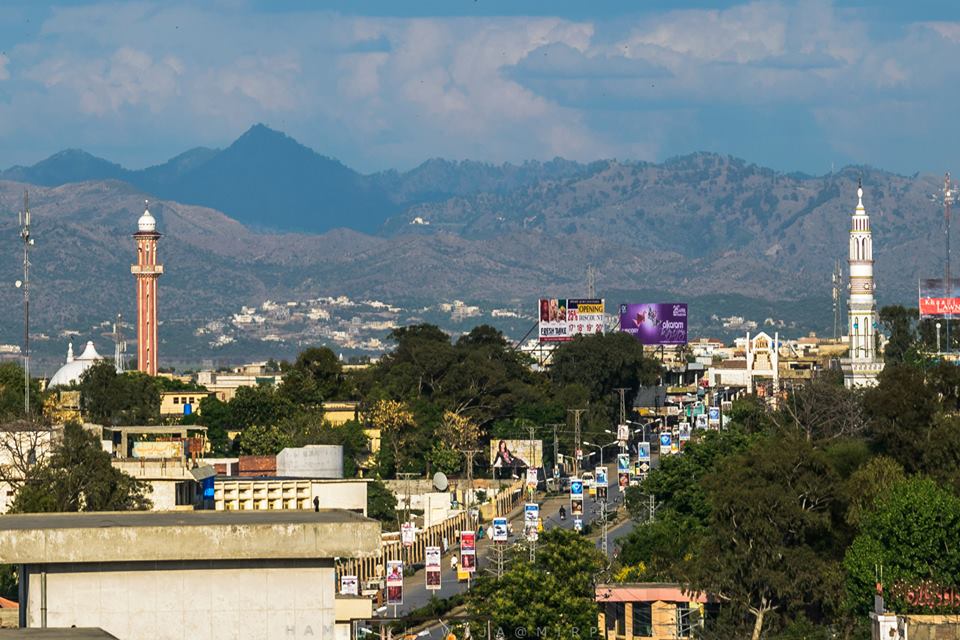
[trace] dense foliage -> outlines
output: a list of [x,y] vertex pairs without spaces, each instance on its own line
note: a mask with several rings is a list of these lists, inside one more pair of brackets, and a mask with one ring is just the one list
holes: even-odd
[[[958,411],[960,368],[929,358],[923,328],[901,310],[885,308],[882,318],[893,337],[878,387],[863,391],[846,390],[830,375],[787,394],[775,408],[752,396],[735,400],[730,424],[724,433],[708,433],[694,440],[680,456],[666,458],[640,487],[628,490],[628,508],[640,525],[622,541],[615,575],[624,580],[677,582],[720,596],[723,614],[703,631],[704,638],[744,637],[769,638],[868,637],[867,618],[881,567],[887,603],[905,613],[918,608],[903,597],[907,586],[953,586],[960,571],[960,556],[951,540],[960,529],[960,418]],[[658,508],[652,522],[647,504],[653,494]]]

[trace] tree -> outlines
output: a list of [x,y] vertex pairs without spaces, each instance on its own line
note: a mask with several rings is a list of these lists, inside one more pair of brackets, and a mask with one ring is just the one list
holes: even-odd
[[860,435],[866,427],[861,404],[858,394],[842,386],[838,386],[825,381],[814,379],[809,383],[793,391],[781,405],[781,410],[771,417],[782,429],[795,430],[803,434],[808,442],[829,440]]
[[847,551],[844,560],[848,605],[856,614],[865,615],[872,605],[878,567],[883,567],[885,594],[892,609],[908,614],[912,609],[903,597],[901,586],[918,586],[927,581],[944,587],[953,585],[960,572],[960,548],[956,543],[956,532],[960,530],[960,498],[928,479],[913,478],[894,485],[861,520],[860,532]]
[[879,314],[880,323],[889,336],[884,351],[884,361],[888,364],[899,364],[916,362],[919,358],[918,347],[917,319],[919,314],[917,309],[908,309],[898,305],[892,305],[881,308]]
[[751,638],[759,640],[769,617],[776,612],[786,614],[800,609],[816,615],[829,608],[839,589],[833,554],[839,555],[834,546],[831,510],[834,500],[835,478],[822,453],[804,440],[766,437],[741,454],[728,458],[704,481],[711,513],[708,526],[696,561],[690,564],[690,582],[696,589],[717,594],[731,608],[753,618]]
[[293,402],[279,393],[276,388],[271,385],[264,384],[255,386],[246,386],[238,388],[233,399],[228,403],[230,414],[231,427],[243,430],[250,426],[257,425],[262,427],[275,425],[282,420],[292,417],[297,410]]
[[397,526],[397,498],[380,479],[375,479],[367,484],[367,516],[381,522],[382,527],[388,530],[395,530]]
[[286,373],[279,390],[281,394],[293,403],[305,408],[316,408],[321,406],[324,401],[337,397],[342,389],[344,378],[341,364],[336,355],[328,347],[311,347],[301,352],[292,366]]
[[471,615],[491,619],[494,627],[503,631],[505,637],[537,637],[538,630],[544,630],[547,638],[581,638],[597,625],[597,608],[594,591],[597,578],[605,565],[605,560],[589,540],[572,531],[557,528],[545,531],[539,540],[535,562],[530,562],[525,554],[516,556],[509,567],[499,579],[489,576],[481,577],[467,595],[467,607]]
[[366,417],[371,426],[381,431],[381,442],[389,443],[393,456],[392,461],[395,472],[403,469],[407,460],[402,454],[404,447],[405,441],[409,436],[414,424],[413,414],[405,403],[389,400],[380,400],[369,409]]
[[284,449],[293,445],[293,439],[276,425],[261,426],[255,424],[244,429],[239,436],[239,448],[242,455],[275,455]]
[[75,423],[69,423],[64,426],[63,439],[54,449],[48,462],[37,465],[30,470],[23,485],[16,494],[10,510],[14,513],[147,510],[152,503],[144,496],[150,486],[113,467],[109,454],[103,451],[98,436]]
[[[24,417],[24,370],[20,365],[14,362],[0,363],[0,421],[10,421]],[[34,412],[39,412],[42,406],[41,395],[37,381],[30,379],[30,404]]]
[[846,484],[846,489],[848,496],[848,505],[845,517],[847,523],[852,526],[857,527],[870,512],[874,510],[877,500],[888,493],[896,485],[906,479],[903,467],[893,459],[885,456],[876,456],[851,475]]
[[50,426],[41,422],[22,420],[0,423],[0,480],[6,483],[15,491],[22,485],[30,473],[35,467],[46,463],[53,447],[54,429]]
[[151,424],[159,421],[160,395],[160,386],[155,378],[140,372],[117,373],[113,364],[105,359],[97,362],[82,374],[79,383],[83,411],[90,420],[102,424]]

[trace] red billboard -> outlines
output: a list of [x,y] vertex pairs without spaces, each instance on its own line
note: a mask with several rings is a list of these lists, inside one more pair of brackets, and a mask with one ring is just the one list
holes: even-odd
[[928,279],[919,281],[919,309],[921,318],[932,318],[954,316],[960,316],[960,279],[950,278],[950,286],[944,286],[945,279]]

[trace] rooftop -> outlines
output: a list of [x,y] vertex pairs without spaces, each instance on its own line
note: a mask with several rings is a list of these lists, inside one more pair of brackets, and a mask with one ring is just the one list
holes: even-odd
[[98,628],[35,628],[13,629],[0,629],[0,640],[8,638],[25,638],[39,640],[117,640],[116,637]]

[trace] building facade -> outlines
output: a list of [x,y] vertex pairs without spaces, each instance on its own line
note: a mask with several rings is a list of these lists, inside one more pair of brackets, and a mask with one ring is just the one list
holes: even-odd
[[849,244],[848,355],[841,363],[847,388],[875,386],[884,363],[878,354],[878,319],[874,294],[876,288],[873,271],[872,234],[869,217],[862,202],[863,192],[862,185],[858,184],[858,204],[852,217]]
[[131,272],[135,277],[137,285],[137,364],[138,370],[153,376],[157,374],[158,358],[157,283],[159,276],[163,274],[163,265],[158,262],[157,247],[160,235],[156,230],[156,221],[146,207],[138,222],[138,231],[134,236],[137,248],[137,264],[131,266]]

